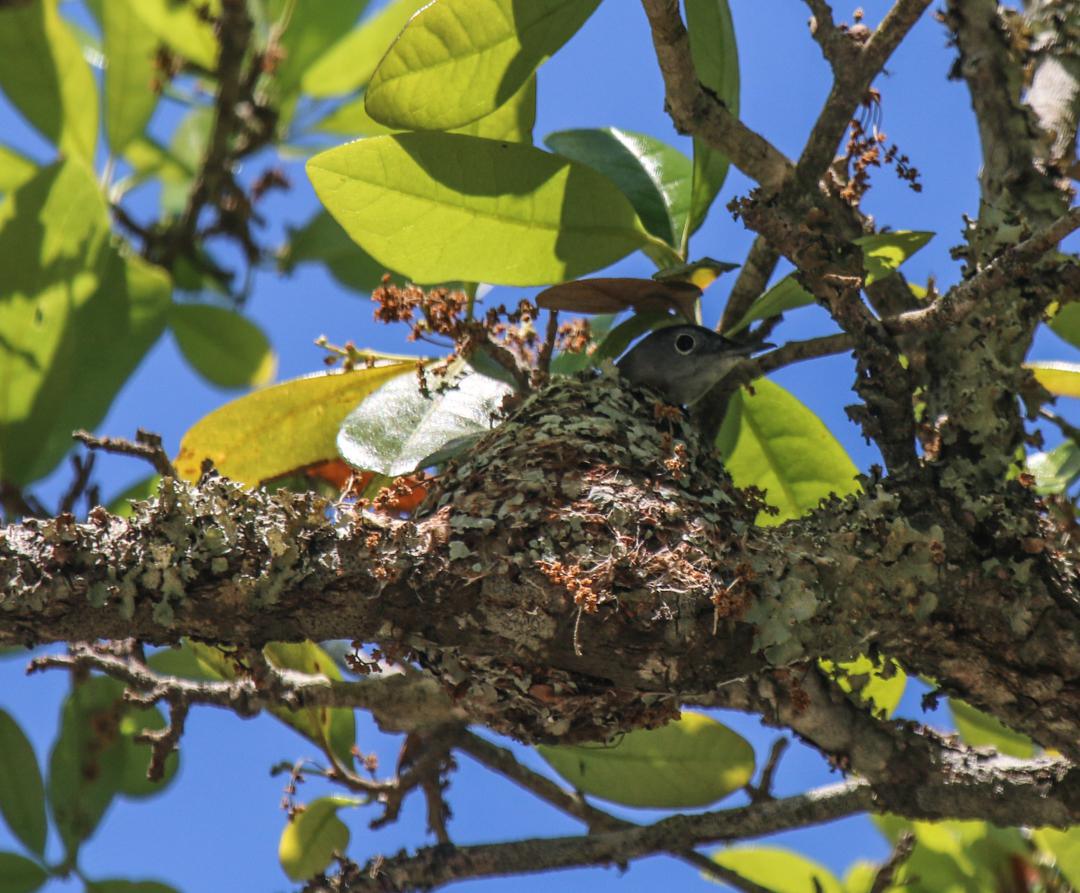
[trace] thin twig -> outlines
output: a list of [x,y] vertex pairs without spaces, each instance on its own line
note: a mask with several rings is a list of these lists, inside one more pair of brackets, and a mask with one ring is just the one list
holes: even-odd
[[916,839],[912,832],[903,832],[897,840],[892,852],[889,857],[881,866],[876,874],[869,893],[882,893],[891,888],[897,871],[911,856],[915,847]]
[[79,456],[72,456],[71,461],[73,472],[73,478],[68,488],[63,495],[59,503],[57,514],[64,514],[72,512],[76,503],[90,488],[90,481],[96,456],[92,452],[84,459]]
[[837,354],[851,352],[854,348],[854,338],[848,333],[839,333],[801,341],[789,342],[751,361],[755,367],[758,376],[764,375],[783,367],[801,361]]
[[970,278],[956,285],[930,306],[882,320],[891,333],[925,332],[936,331],[960,320],[999,290],[1006,287],[1020,276],[1031,272],[1032,266],[1070,234],[1080,228],[1080,207],[1074,207],[1050,224],[1022,241],[1007,248]]
[[746,785],[752,803],[775,799],[771,792],[774,776],[780,759],[790,743],[789,739],[785,737],[779,737],[773,743],[766,763],[762,771],[760,779],[757,785]]
[[[621,819],[589,804],[580,793],[566,790],[546,777],[522,765],[508,749],[497,746],[470,732],[464,732],[455,745],[486,767],[497,772],[561,811],[586,823],[591,833],[641,827],[636,823]],[[749,893],[771,893],[773,892],[719,865],[706,856],[687,846],[669,851],[671,855],[699,870]]]
[[139,429],[134,442],[124,438],[108,437],[100,438],[83,429],[73,432],[73,438],[83,443],[89,450],[101,450],[108,453],[132,456],[143,459],[151,464],[160,475],[177,478],[177,473],[164,449],[159,435]]

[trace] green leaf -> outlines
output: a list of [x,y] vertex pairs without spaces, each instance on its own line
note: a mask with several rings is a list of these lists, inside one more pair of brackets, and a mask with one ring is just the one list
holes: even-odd
[[[505,103],[490,114],[450,132],[512,142],[531,143],[536,114],[536,76],[534,75]],[[322,132],[362,137],[379,136],[399,132],[372,119],[365,108],[363,94],[340,107],[321,121],[315,129]]]
[[[30,850],[40,856],[44,855],[47,831],[43,782],[33,747],[14,718],[7,711],[0,710],[0,812],[14,836]],[[0,878],[5,873],[0,869]]]
[[1052,450],[1028,455],[1025,461],[1028,472],[1035,477],[1034,491],[1041,495],[1064,493],[1080,476],[1080,447],[1073,440],[1067,440]]
[[336,220],[323,210],[318,212],[301,228],[290,232],[288,245],[279,253],[279,269],[289,274],[297,265],[308,262],[321,262],[338,282],[347,288],[362,292],[370,292],[379,285],[384,274],[390,271],[376,261],[354,242]]
[[734,872],[740,876],[775,893],[844,893],[839,880],[825,867],[801,855],[779,847],[759,846],[744,846],[715,851],[710,856],[712,861]]
[[59,147],[62,153],[76,155],[92,164],[97,139],[98,125],[98,95],[93,76],[78,42],[58,12],[57,0],[30,0],[24,3],[0,5],[0,87],[11,102],[35,128]]
[[186,360],[207,380],[220,387],[233,388],[262,386],[272,380],[276,370],[276,357],[265,334],[255,323],[233,311],[205,304],[183,304],[173,303],[170,310],[169,325]]
[[[320,706],[294,710],[276,707],[271,711],[306,737],[329,750],[341,765],[351,769],[353,765],[352,749],[356,739],[355,716],[352,709]],[[273,666],[315,676],[321,676],[337,681],[343,679],[340,670],[329,654],[317,644],[307,641],[296,643],[268,643],[262,651]]]
[[854,244],[861,247],[864,258],[864,265],[867,275],[865,284],[870,285],[891,275],[908,259],[928,243],[935,233],[927,231],[895,231],[864,236],[854,240]]
[[993,716],[980,711],[961,700],[951,697],[948,703],[956,729],[965,743],[975,747],[990,746],[996,748],[1001,754],[1026,759],[1031,758],[1035,752],[1035,745],[1027,736],[1009,729]]
[[[935,234],[925,231],[897,231],[860,237],[853,242],[861,247],[864,257],[864,268],[867,272],[866,285],[885,278],[895,272],[901,264],[924,246]],[[800,285],[793,274],[789,274],[757,298],[741,319],[725,334],[735,334],[755,320],[773,317],[785,311],[814,303],[813,295]]]
[[[697,75],[701,83],[715,93],[733,115],[739,115],[739,66],[734,29],[727,0],[686,0],[685,5],[691,53]],[[725,181],[729,165],[728,159],[696,136],[693,142],[692,200],[684,234],[677,235],[684,240],[701,226],[716,195]]]
[[214,120],[214,110],[208,106],[195,106],[186,113],[171,135],[169,145],[169,157],[175,162],[177,168],[191,170],[191,174],[185,177],[163,177],[161,196],[161,209],[164,215],[180,216],[186,206],[193,176],[205,154]]
[[138,881],[123,879],[111,879],[90,882],[86,886],[86,893],[179,893],[174,887],[157,881],[142,880]]
[[388,48],[413,14],[431,0],[392,0],[383,9],[346,34],[306,70],[301,81],[303,91],[311,97],[324,98],[347,94],[365,86]]
[[301,882],[323,871],[329,866],[335,852],[344,853],[350,838],[349,830],[336,814],[339,809],[359,805],[358,801],[339,796],[321,798],[312,802],[286,825],[279,842],[279,860],[283,869],[290,879]]
[[520,89],[536,69],[580,28],[598,5],[600,0],[530,0],[528,4],[515,0],[441,0],[423,7],[414,15],[378,65],[366,91],[367,110],[374,119],[386,125],[407,130],[445,130],[463,126],[494,111]]
[[156,731],[166,727],[166,720],[157,707],[139,710],[130,708],[123,713],[120,720],[119,731],[121,735],[119,745],[123,751],[123,768],[117,783],[117,793],[130,798],[142,798],[161,793],[173,779],[178,771],[179,755],[175,750],[166,758],[163,777],[159,780],[153,781],[146,777],[152,754],[150,744],[137,742],[134,737],[145,730]]
[[1074,827],[1064,831],[1052,828],[1043,828],[1035,830],[1032,834],[1033,841],[1042,849],[1052,854],[1057,868],[1073,888],[1080,888],[1080,827]]
[[741,319],[724,334],[734,334],[744,329],[754,320],[771,318],[789,310],[814,303],[813,295],[801,286],[793,274],[788,274],[756,299]]
[[231,680],[236,678],[235,668],[219,648],[185,639],[177,646],[157,651],[148,658],[148,665],[157,672],[200,681],[212,681]]
[[1012,877],[1012,862],[1014,857],[1027,858],[1031,848],[1017,829],[998,829],[985,822],[977,821],[911,822],[891,815],[871,815],[872,821],[891,843],[895,844],[900,834],[909,831],[915,835],[916,845],[911,857],[899,867],[894,878],[894,889],[910,893],[979,893],[1000,888],[1002,877]]
[[[869,703],[875,713],[891,717],[898,706],[906,688],[907,676],[896,661],[887,658],[877,663],[865,655],[859,655],[855,660],[836,663],[821,658],[819,664],[837,683],[841,689],[849,693],[856,692],[862,701]],[[890,675],[886,679],[886,664]]]
[[1056,361],[1037,362],[1025,363],[1025,368],[1031,370],[1039,383],[1051,393],[1056,395],[1075,398],[1080,397],[1080,364]]
[[[221,10],[220,0],[199,3],[185,2],[179,3],[174,0],[122,0],[136,13],[146,27],[161,41],[174,51],[207,71],[215,71],[217,64],[219,45],[211,19],[219,15]],[[200,14],[200,7],[208,7],[209,16],[205,17]]]
[[162,272],[136,257],[125,257],[107,241],[109,223],[105,206],[91,173],[75,159],[42,169],[36,176],[7,197],[0,209],[0,256],[24,259],[7,271],[0,293],[0,330],[6,334],[0,345],[0,478],[24,484],[48,473],[70,448],[73,429],[95,427],[106,414],[113,397],[163,330],[171,286]]
[[151,745],[133,740],[145,728],[156,729],[164,727],[164,720],[157,708],[137,709],[123,702],[123,683],[99,675],[76,685],[62,707],[60,730],[51,754],[47,790],[54,821],[69,855],[76,851],[80,843],[92,834],[114,796],[142,797],[162,791],[175,775],[179,757],[174,753],[167,758],[165,775],[161,782],[151,782],[145,778],[151,754]]
[[452,379],[456,386],[441,393],[437,390],[441,379],[430,378],[431,397],[421,394],[416,376],[402,377],[389,381],[365,399],[343,422],[338,439],[338,448],[343,458],[355,467],[391,477],[415,471],[419,462],[455,438],[488,429],[503,397],[513,390],[507,384],[477,373],[471,373]]
[[343,419],[365,397],[391,378],[416,371],[412,363],[397,363],[389,365],[297,379],[259,390],[224,405],[197,422],[183,437],[175,465],[181,478],[194,481],[200,476],[203,459],[210,458],[221,473],[250,486],[337,456],[336,438]]
[[690,160],[679,151],[650,136],[610,127],[609,128],[565,130],[549,134],[544,142],[552,151],[593,168],[614,182],[631,203],[646,229],[657,238],[678,250],[690,205],[692,178],[693,174]]
[[591,169],[527,146],[453,134],[413,133],[364,139],[314,156],[306,167],[319,198],[354,240],[380,262],[420,283],[475,281],[511,285],[536,285],[572,279],[612,263],[649,242],[633,209],[614,184]]
[[158,95],[153,86],[163,76],[155,64],[159,40],[132,8],[132,0],[103,0],[102,28],[104,36],[104,52],[107,63],[105,74],[105,127],[110,150],[113,154],[120,154],[132,140],[141,135],[157,104]]
[[[1048,323],[1049,327],[1054,333],[1074,347],[1080,347],[1080,303],[1072,302],[1060,306]],[[2,188],[2,180],[0,180],[0,188]]]
[[766,501],[780,510],[778,515],[759,514],[757,524],[769,526],[800,516],[817,507],[819,502],[834,493],[842,497],[857,490],[857,469],[841,445],[816,415],[782,387],[766,379],[758,379],[753,383],[754,395],[741,390],[732,396],[722,425],[716,439],[716,447],[738,487],[755,486],[766,491]]
[[32,893],[42,887],[48,879],[48,874],[45,869],[35,862],[19,854],[8,852],[0,852],[0,893]]
[[753,749],[743,738],[719,722],[703,714],[684,711],[681,718],[659,729],[630,731],[611,745],[539,745],[538,752],[564,779],[581,791],[622,805],[644,808],[688,808],[708,805],[743,787],[752,777],[755,763]]
[[368,4],[368,0],[337,0],[333,2],[305,3],[299,0],[282,3],[287,17],[278,42],[284,56],[274,70],[274,82],[282,95],[288,95],[299,86],[303,77],[331,46],[341,39],[341,35],[350,29]]
[[598,364],[604,360],[613,360],[623,353],[634,339],[652,330],[679,323],[679,319],[664,311],[647,311],[635,314],[614,328],[604,339],[598,347],[594,355],[594,361]]
[[8,146],[0,145],[0,196],[17,188],[34,176],[38,169],[35,163]]
[[159,474],[151,474],[134,483],[112,499],[106,507],[110,513],[123,517],[130,517],[133,513],[131,502],[135,500],[146,500],[156,495],[161,478]]
[[103,677],[96,677],[76,686],[63,704],[59,733],[50,756],[47,790],[49,803],[56,827],[69,855],[75,854],[80,844],[92,834],[116,793],[124,768],[124,751],[118,744],[118,719],[116,706],[121,697],[122,685]]

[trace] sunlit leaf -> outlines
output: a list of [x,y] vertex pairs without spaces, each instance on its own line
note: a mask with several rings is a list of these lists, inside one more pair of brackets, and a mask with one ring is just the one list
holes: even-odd
[[493,112],[520,89],[536,69],[582,26],[600,0],[531,0],[527,5],[513,0],[441,0],[423,7],[414,15],[378,65],[365,92],[367,110],[374,119],[388,126],[411,130],[445,130],[462,126]]
[[109,223],[106,208],[92,174],[75,159],[45,168],[8,197],[0,209],[0,257],[21,257],[27,262],[10,266],[0,287],[0,330],[6,334],[0,345],[0,478],[25,484],[47,473],[71,447],[70,433],[77,428],[92,428],[103,418],[118,390],[163,330],[171,285],[161,270],[136,257],[123,255],[108,242]]
[[[536,79],[535,74],[512,96],[503,104],[489,114],[459,128],[453,128],[450,132],[512,142],[531,143],[536,114]],[[320,122],[317,129],[324,132],[363,137],[386,135],[399,131],[381,124],[370,117],[364,105],[364,97],[360,96],[343,105]]]
[[1049,321],[1048,325],[1055,334],[1073,346],[1080,348],[1080,302],[1071,302],[1060,306]]
[[956,729],[965,743],[977,747],[988,746],[996,748],[999,752],[1010,756],[1027,759],[1035,754],[1035,745],[1027,736],[1009,729],[994,717],[972,707],[964,701],[950,697],[948,703]]
[[1073,440],[1067,440],[1052,450],[1031,454],[1026,457],[1027,471],[1035,477],[1034,491],[1042,495],[1064,493],[1080,476],[1080,447]]
[[279,860],[285,873],[294,881],[305,880],[325,870],[329,865],[335,852],[344,853],[350,838],[349,830],[336,814],[339,809],[359,805],[359,801],[339,796],[321,798],[310,803],[286,825],[279,842]]
[[878,663],[863,654],[853,660],[836,663],[825,659],[818,661],[823,670],[831,676],[844,691],[857,694],[861,700],[870,704],[875,713],[891,717],[900,703],[906,687],[907,677],[896,661],[885,659]]
[[[737,48],[732,20],[727,0],[686,0],[685,6],[691,53],[696,73],[701,83],[715,93],[733,115],[739,115],[739,70]],[[728,159],[701,138],[695,137],[693,143],[692,203],[687,221],[687,235],[696,231],[703,222],[714,199],[725,181],[729,165]]]
[[859,472],[845,450],[816,415],[782,387],[766,379],[758,379],[753,384],[753,395],[743,389],[733,394],[716,441],[716,446],[736,484],[741,487],[754,486],[766,491],[766,501],[780,511],[777,515],[759,514],[757,524],[773,525],[802,515],[816,507],[821,500],[834,493],[843,497],[859,488],[854,476]]
[[473,372],[455,380],[455,387],[440,393],[438,389],[441,380],[432,377],[430,383],[431,397],[424,397],[415,376],[401,377],[389,381],[369,396],[344,420],[337,442],[341,455],[353,466],[391,477],[414,471],[422,460],[456,438],[490,429],[492,417],[503,399],[512,389],[503,382]]
[[287,94],[300,84],[303,77],[309,70],[356,22],[370,0],[335,0],[331,2],[309,3],[295,1],[281,4],[287,11],[285,20],[278,23],[280,29],[279,46],[283,56],[274,69],[274,83],[282,94]]
[[797,853],[779,847],[765,846],[740,846],[716,851],[709,855],[712,861],[734,872],[741,877],[774,893],[844,893],[839,880],[824,866]]
[[8,146],[0,145],[0,196],[18,187],[33,177],[38,168],[35,163]]
[[155,108],[158,97],[153,85],[164,76],[155,65],[159,39],[146,25],[133,8],[133,0],[102,0],[102,28],[104,35],[104,51],[107,62],[105,74],[105,127],[110,150],[113,154],[120,154],[133,139],[141,135]]
[[170,307],[169,320],[170,328],[188,362],[205,378],[215,385],[227,388],[251,387],[265,384],[273,378],[276,368],[276,357],[265,334],[254,322],[231,310],[204,304],[174,304]]
[[0,708],[0,795],[0,814],[15,837],[30,850],[40,856],[44,855],[47,829],[46,822],[44,788],[38,762],[31,744],[19,725],[9,713]]
[[688,808],[708,805],[743,787],[752,777],[755,764],[753,748],[743,738],[719,722],[703,714],[685,711],[680,719],[659,729],[630,731],[611,744],[539,746],[539,754],[565,779],[580,791],[623,805],[644,808]]
[[378,261],[418,282],[475,281],[497,284],[534,285],[571,279],[611,263],[649,242],[630,204],[611,182],[591,169],[528,146],[453,134],[411,133],[364,139],[314,156],[306,168],[320,199],[351,237]]
[[[272,712],[310,739],[326,747],[342,766],[351,769],[353,765],[352,749],[356,739],[354,710],[342,707],[315,706],[297,710],[275,707]],[[313,641],[292,643],[274,642],[264,646],[263,653],[273,666],[338,681],[343,679],[339,668],[327,652]]]
[[630,201],[646,229],[652,234],[675,248],[679,247],[690,206],[692,178],[691,160],[674,148],[650,136],[610,127],[597,129],[564,130],[550,134],[543,140],[549,148],[558,153],[595,169],[613,181]]
[[[212,21],[221,11],[220,0],[205,0],[201,3],[178,3],[173,0],[121,0],[126,2],[155,36],[178,54],[208,71],[212,71],[216,68],[219,46]],[[200,7],[205,8],[208,15],[201,15]]]
[[1026,858],[1030,846],[1017,829],[998,829],[986,822],[974,821],[911,822],[892,815],[871,815],[872,821],[891,843],[895,844],[900,834],[908,831],[914,834],[916,843],[913,853],[898,869],[894,877],[894,888],[909,893],[970,893],[999,889],[1001,877],[1012,877],[1012,865],[1015,857]]
[[415,364],[400,363],[367,369],[296,379],[256,391],[224,405],[197,422],[183,437],[176,463],[177,472],[186,480],[197,480],[203,460],[209,457],[220,472],[243,483],[255,485],[337,455],[336,438],[343,419],[366,396],[387,381],[397,376],[415,371]]
[[1075,398],[1080,397],[1080,364],[1057,361],[1041,361],[1037,362],[1026,363],[1025,367],[1032,371],[1039,383],[1051,393],[1056,395]]
[[431,0],[392,0],[386,6],[343,36],[304,72],[301,83],[304,93],[314,97],[323,98],[347,94],[365,85],[389,47],[413,14]]
[[1041,848],[1052,854],[1057,868],[1069,883],[1075,888],[1080,889],[1080,827],[1074,827],[1064,831],[1053,828],[1036,829],[1032,834],[1033,841]]
[[895,231],[864,236],[854,240],[854,244],[861,247],[864,258],[864,267],[867,273],[866,285],[870,285],[891,275],[908,259],[928,243],[935,233],[927,231]]
[[29,122],[65,153],[77,155],[89,163],[93,161],[98,131],[98,94],[92,73],[82,54],[80,45],[59,13],[57,0],[30,0],[22,3],[0,5],[0,89]]

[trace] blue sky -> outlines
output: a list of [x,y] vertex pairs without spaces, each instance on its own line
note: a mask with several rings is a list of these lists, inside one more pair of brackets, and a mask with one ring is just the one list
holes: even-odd
[[[307,742],[265,717],[247,721],[206,708],[192,714],[183,743],[181,773],[166,795],[146,803],[117,802],[84,850],[83,868],[90,877],[158,878],[182,890],[291,890],[276,861],[277,840],[285,817],[279,809],[283,780],[269,776],[270,764],[312,754]],[[915,195],[889,172],[878,172],[865,206],[883,227],[933,230],[939,235],[904,267],[910,279],[923,284],[932,275],[942,288],[959,277],[947,249],[960,241],[963,214],[976,215],[979,150],[965,84],[945,79],[954,55],[947,47],[945,30],[928,13],[914,30],[876,85],[883,95],[883,129],[920,170],[924,191]],[[663,93],[643,11],[633,0],[606,0],[577,36],[540,71],[536,142],[553,130],[612,125],[653,134],[689,151],[689,141],[674,134],[663,110]],[[743,119],[788,154],[797,155],[829,88],[829,71],[807,30],[808,8],[795,0],[732,0],[741,63]],[[320,270],[306,265],[285,279],[270,271],[258,272],[248,312],[266,331],[279,355],[279,379],[321,369],[315,337],[409,353],[400,330],[374,325],[369,301],[345,291]],[[98,431],[129,437],[137,426],[160,432],[171,452],[188,426],[233,396],[199,380],[166,335],[126,386]],[[459,843],[576,833],[581,827],[463,758],[450,790],[452,838]],[[774,378],[819,414],[863,470],[878,458],[844,414],[855,372],[849,358],[839,356],[781,370]],[[715,889],[674,859],[654,858],[633,865],[626,874],[602,868],[455,886],[456,890],[594,890],[600,885],[633,891],[676,882],[682,890]],[[67,681],[59,672],[23,678],[21,657],[0,662],[0,704],[24,723],[44,764]],[[857,819],[784,835],[777,839],[818,859],[839,874],[856,858],[882,858],[887,848],[867,820]],[[746,194],[753,184],[733,170],[707,224],[692,241],[691,254],[741,262],[752,238],[722,207],[734,196]],[[359,860],[429,841],[423,833],[423,803],[413,798],[399,823],[376,833],[366,829],[367,814],[344,815],[354,831],[349,855]],[[299,161],[286,164],[293,190],[271,195],[264,210],[273,222],[265,241],[278,245],[284,224],[301,224],[318,208]],[[784,794],[839,780],[816,753],[796,746],[783,758],[776,791]],[[50,152],[0,97],[0,132],[5,140],[45,161]],[[793,314],[771,340],[813,337],[835,329],[822,311],[808,307]],[[137,462],[109,457],[98,465],[106,498],[146,473]],[[361,717],[358,741],[362,751],[376,751],[387,771],[393,767],[398,740],[381,735]],[[763,728],[754,717],[724,716],[764,757],[777,731]],[[612,267],[615,275],[649,276],[653,265],[639,254]],[[1069,347],[1047,333],[1036,346],[1043,358],[1069,359]],[[721,282],[706,297],[705,322],[716,322],[726,284]],[[64,487],[68,473],[62,470],[40,489],[48,502]],[[863,4],[868,24],[875,25],[890,4],[873,0]],[[501,302],[536,290],[502,289],[491,296]],[[914,692],[900,710],[910,716],[920,715]],[[166,109],[155,125],[167,131],[170,114]],[[0,828],[0,850],[11,847],[7,832]],[[312,798],[321,791],[313,782],[301,794]],[[540,760],[523,748],[522,757],[538,767]],[[852,10],[838,4],[837,18],[849,17]],[[77,888],[56,881],[48,891]],[[641,821],[650,814],[626,814]]]

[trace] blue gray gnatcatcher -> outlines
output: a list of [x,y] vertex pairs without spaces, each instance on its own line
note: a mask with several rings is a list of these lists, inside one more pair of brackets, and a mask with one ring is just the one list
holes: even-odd
[[771,345],[758,343],[739,345],[714,331],[698,325],[680,324],[660,329],[645,337],[616,363],[620,373],[632,386],[647,387],[657,392],[673,405],[690,405],[697,401],[734,369],[744,357]]

